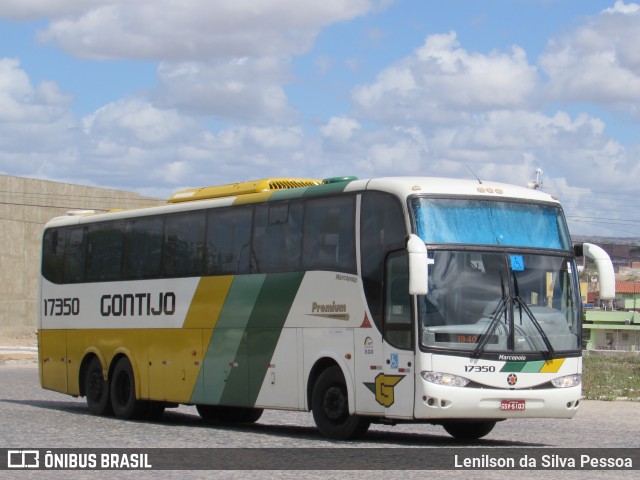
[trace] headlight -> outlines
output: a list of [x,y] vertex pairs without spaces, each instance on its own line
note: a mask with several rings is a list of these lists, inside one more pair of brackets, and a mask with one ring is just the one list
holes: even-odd
[[574,387],[581,384],[581,374],[574,374],[562,377],[551,380],[551,382],[555,387],[560,388],[565,388]]
[[465,378],[458,376],[446,373],[437,372],[423,371],[421,375],[423,379],[431,383],[447,386],[462,387],[466,386],[469,382],[469,380]]

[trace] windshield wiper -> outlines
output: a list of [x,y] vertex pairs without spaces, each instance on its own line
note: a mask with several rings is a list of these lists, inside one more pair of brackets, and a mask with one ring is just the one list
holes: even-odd
[[478,358],[484,351],[493,333],[499,324],[503,314],[507,315],[507,310],[511,301],[505,290],[504,280],[500,272],[501,282],[502,296],[493,314],[488,327],[481,337],[477,345],[472,354],[473,357]]
[[555,351],[548,337],[541,326],[539,322],[524,300],[521,297],[519,293],[519,286],[515,272],[513,273],[515,294],[514,300],[518,305],[520,313],[520,321],[522,324],[522,312],[523,310],[530,319],[532,323],[540,335],[547,349],[546,351],[540,351],[545,358],[549,359],[553,358]]

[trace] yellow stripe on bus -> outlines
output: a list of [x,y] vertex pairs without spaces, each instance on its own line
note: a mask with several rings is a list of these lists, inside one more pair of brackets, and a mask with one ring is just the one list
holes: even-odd
[[[201,278],[195,292],[184,322],[183,327],[187,329],[194,328],[199,328],[214,329],[227,296],[234,278],[234,276],[213,276]],[[208,346],[208,339],[206,343]]]
[[557,373],[563,364],[565,360],[566,359],[563,358],[559,359],[553,359],[545,362],[544,366],[541,368],[540,373]]

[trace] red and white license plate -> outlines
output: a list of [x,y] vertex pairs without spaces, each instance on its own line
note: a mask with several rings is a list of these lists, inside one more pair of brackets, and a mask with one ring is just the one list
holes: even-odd
[[500,408],[503,411],[524,411],[526,408],[526,400],[502,400]]

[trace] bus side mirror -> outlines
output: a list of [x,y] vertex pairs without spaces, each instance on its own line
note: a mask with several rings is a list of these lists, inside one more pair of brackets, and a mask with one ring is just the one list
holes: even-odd
[[428,259],[426,244],[417,236],[411,233],[407,245],[409,264],[409,294],[414,295],[424,295],[428,293],[428,265],[434,263],[433,259]]

